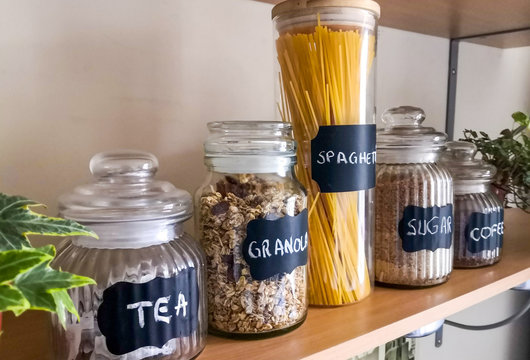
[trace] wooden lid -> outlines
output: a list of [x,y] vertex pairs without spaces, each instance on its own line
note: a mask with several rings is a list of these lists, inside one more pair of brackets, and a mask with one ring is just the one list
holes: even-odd
[[286,13],[304,9],[323,7],[347,7],[364,9],[373,12],[378,19],[380,16],[380,8],[379,4],[371,0],[288,0],[274,6],[272,10],[272,16],[273,20],[277,16]]

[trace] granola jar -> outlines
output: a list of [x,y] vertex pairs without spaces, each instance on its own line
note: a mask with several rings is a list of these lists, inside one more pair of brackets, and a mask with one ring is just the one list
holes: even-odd
[[364,299],[372,292],[374,279],[373,254],[374,230],[374,196],[376,164],[375,85],[375,65],[377,28],[381,8],[376,2],[369,0],[287,0],[271,9],[275,32],[278,112],[282,120],[293,125],[294,136],[299,145],[296,174],[308,192],[309,219],[311,246],[309,265],[309,300],[311,305],[334,306],[355,303]]
[[388,109],[383,115],[384,128],[377,131],[378,158],[377,164],[375,257],[376,269],[375,279],[380,283],[398,286],[413,287],[429,286],[442,283],[447,280],[452,269],[453,259],[453,188],[451,176],[446,168],[437,161],[443,149],[447,138],[446,133],[436,132],[433,128],[421,126],[426,116],[422,109],[406,106]]
[[66,330],[61,326],[55,315],[52,319],[55,360],[87,359],[110,360],[169,359],[192,359],[204,349],[207,330],[205,291],[205,258],[197,242],[183,230],[183,223],[192,216],[192,200],[190,194],[173,186],[168,182],[155,180],[154,176],[158,168],[158,161],[152,154],[138,151],[124,150],[97,154],[90,160],[90,170],[96,179],[94,183],[80,186],[59,198],[59,210],[62,217],[75,220],[89,227],[98,234],[100,239],[78,236],[65,239],[52,265],[67,271],[93,278],[98,284],[68,290],[81,319],[66,313]]
[[454,184],[454,267],[467,268],[478,267],[493,264],[500,260],[503,240],[504,224],[504,209],[499,199],[491,190],[491,183],[496,173],[496,167],[474,157],[477,151],[476,145],[468,142],[456,141],[448,142],[446,151],[442,154],[441,161],[449,170],[453,178]]
[[306,271],[308,247],[307,208],[305,191],[293,174],[293,167],[296,162],[296,145],[291,134],[291,125],[282,122],[235,121],[231,122],[213,122],[208,124],[210,134],[204,145],[205,155],[205,164],[208,169],[207,179],[196,193],[196,226],[207,257],[207,287],[209,332],[227,337],[254,338],[274,336],[297,328],[305,319],[308,305],[306,297],[307,278]]

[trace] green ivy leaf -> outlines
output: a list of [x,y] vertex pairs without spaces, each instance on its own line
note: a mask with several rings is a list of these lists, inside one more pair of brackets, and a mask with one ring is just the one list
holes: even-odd
[[9,285],[0,285],[0,312],[13,311],[17,316],[30,308],[30,302],[25,298],[21,292]]
[[56,305],[55,311],[58,317],[60,323],[65,327],[66,321],[66,315],[67,311],[75,315],[79,320],[79,315],[67,291],[65,290],[61,290],[59,291],[55,291],[51,293]]
[[31,234],[52,235],[68,236],[81,235],[97,237],[95,233],[87,228],[73,221],[49,217],[38,214],[30,210],[30,207],[40,205],[40,204],[20,196],[10,196],[0,193],[0,251],[6,250],[19,249],[30,246],[27,235]]
[[17,250],[11,250],[0,252],[0,284],[14,280],[16,276],[43,262],[52,260],[55,253],[54,247],[50,245],[40,249],[28,248]]
[[18,290],[20,290],[30,303],[32,308],[44,309],[52,311],[55,311],[56,305],[51,292],[82,286],[90,284],[95,284],[94,280],[86,277],[75,275],[65,272],[55,270],[49,267],[48,262],[45,262],[34,267],[28,271],[17,276],[14,281],[14,284]]

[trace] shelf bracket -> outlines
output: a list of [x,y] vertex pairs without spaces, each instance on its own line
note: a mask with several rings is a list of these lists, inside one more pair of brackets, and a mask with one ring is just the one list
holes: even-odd
[[439,348],[440,347],[442,346],[443,334],[443,324],[435,333],[435,347]]
[[453,140],[454,136],[454,127],[455,113],[456,97],[457,83],[458,61],[458,54],[460,39],[450,39],[449,63],[448,84],[447,96],[446,115],[446,122],[445,131],[448,135],[449,140]]

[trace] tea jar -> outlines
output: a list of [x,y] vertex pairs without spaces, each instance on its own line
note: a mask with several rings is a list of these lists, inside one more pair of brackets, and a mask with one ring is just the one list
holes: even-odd
[[209,331],[220,336],[243,338],[256,338],[272,336],[287,332],[301,325],[307,314],[307,293],[308,224],[305,191],[292,172],[296,160],[296,147],[290,124],[279,122],[251,121],[234,121],[230,122],[214,122],[208,124],[210,134],[204,145],[205,161],[208,172],[206,180],[196,193],[196,217],[197,232],[206,254],[207,262],[207,287]]
[[97,154],[90,160],[90,171],[96,179],[93,183],[80,186],[59,198],[59,212],[62,217],[75,220],[87,226],[98,234],[99,240],[79,235],[65,239],[52,265],[65,271],[93,278],[97,284],[68,290],[80,318],[67,314],[65,330],[53,317],[53,336],[56,359],[128,359],[192,359],[204,349],[207,330],[205,291],[205,258],[197,242],[183,230],[183,223],[192,217],[192,199],[188,192],[176,188],[168,182],[155,180],[154,176],[158,168],[158,161],[152,154],[138,151],[115,151]]
[[447,280],[452,270],[453,258],[453,189],[452,178],[445,166],[441,165],[438,160],[448,136],[429,127],[422,126],[425,116],[423,109],[407,106],[388,109],[382,117],[385,127],[377,131],[377,179],[376,192],[375,279],[380,283],[391,285],[419,287],[440,284]]
[[449,170],[453,178],[454,186],[454,267],[468,268],[489,265],[493,264],[500,260],[502,248],[504,227],[504,209],[499,199],[491,190],[491,183],[496,173],[496,167],[474,157],[478,149],[470,142],[457,141],[447,143],[447,150],[442,154],[441,161]]

